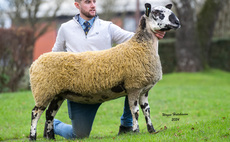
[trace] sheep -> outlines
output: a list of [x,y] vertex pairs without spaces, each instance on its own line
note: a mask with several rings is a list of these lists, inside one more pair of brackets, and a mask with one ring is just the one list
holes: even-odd
[[172,4],[168,4],[166,7],[158,6],[151,8],[151,4],[147,3],[145,5],[146,10],[145,14],[141,17],[139,25],[135,34],[131,39],[110,49],[101,51],[92,51],[80,53],[58,52],[52,52],[41,55],[30,67],[30,80],[32,93],[35,101],[35,106],[32,111],[31,127],[30,132],[30,140],[36,140],[36,131],[37,123],[44,110],[49,106],[46,112],[46,125],[43,136],[49,139],[54,139],[53,120],[62,103],[66,99],[79,103],[90,104],[101,103],[127,95],[133,119],[133,132],[139,132],[138,118],[139,116],[139,104],[146,119],[147,126],[147,130],[151,133],[155,131],[150,118],[150,108],[148,102],[148,92],[162,77],[162,69],[159,55],[158,54],[158,38],[154,35],[154,31],[159,30],[165,31],[172,29],[176,29],[180,27],[180,23],[178,19],[171,10]]

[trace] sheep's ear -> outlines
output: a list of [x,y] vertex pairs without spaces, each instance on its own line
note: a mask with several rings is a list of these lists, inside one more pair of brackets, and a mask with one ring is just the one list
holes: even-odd
[[145,7],[146,9],[145,14],[148,18],[149,16],[150,11],[151,13],[151,4],[147,3],[146,2]]
[[171,9],[172,8],[172,4],[169,4],[165,6],[166,8]]

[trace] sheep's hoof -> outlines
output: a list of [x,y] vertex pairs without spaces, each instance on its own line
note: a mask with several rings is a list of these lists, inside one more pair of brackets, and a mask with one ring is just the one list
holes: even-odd
[[37,135],[33,136],[30,135],[29,141],[36,141],[36,136]]
[[139,129],[137,129],[133,131],[135,133],[139,133]]
[[54,132],[52,129],[51,131],[43,135],[43,137],[49,140],[55,139]]
[[153,126],[154,125],[147,125],[148,132],[151,133],[156,132]]
[[134,133],[139,133],[139,125],[137,125],[137,129],[133,130]]

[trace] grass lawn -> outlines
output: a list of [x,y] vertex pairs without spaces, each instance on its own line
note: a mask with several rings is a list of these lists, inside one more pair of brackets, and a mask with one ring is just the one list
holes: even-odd
[[[198,73],[181,73],[165,74],[160,82],[150,91],[149,100],[151,111],[151,116],[153,124],[156,130],[161,132],[154,134],[148,134],[144,118],[142,113],[140,113],[139,122],[140,130],[140,134],[128,134],[117,136],[120,123],[120,116],[122,115],[123,109],[124,97],[111,101],[105,103],[101,105],[96,116],[91,134],[89,138],[78,140],[87,142],[94,141],[107,141],[167,141],[230,141],[230,73],[217,70],[211,70]],[[34,103],[31,91],[26,92],[8,93],[0,94],[0,141],[28,141],[29,131],[30,131],[31,111],[34,106]],[[65,101],[57,115],[56,118],[66,123],[70,123],[68,116],[67,106]],[[42,138],[45,119],[45,114],[44,112],[38,123],[37,133],[38,141],[46,141]],[[56,136],[56,141],[66,141],[61,137]],[[174,113],[178,114],[180,115],[174,115]]]

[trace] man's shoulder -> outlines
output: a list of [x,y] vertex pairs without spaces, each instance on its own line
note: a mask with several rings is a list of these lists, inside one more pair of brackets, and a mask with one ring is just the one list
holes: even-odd
[[73,19],[70,20],[62,24],[63,25],[68,25],[76,23]]
[[76,24],[76,22],[72,19],[64,23],[62,23],[62,26],[68,26]]
[[110,21],[108,21],[97,18],[96,21],[102,25],[109,25],[113,23]]

